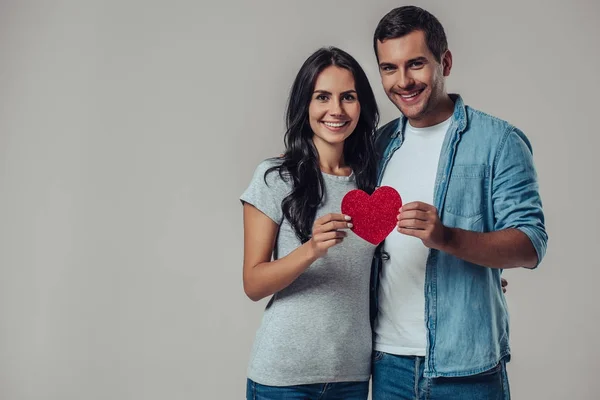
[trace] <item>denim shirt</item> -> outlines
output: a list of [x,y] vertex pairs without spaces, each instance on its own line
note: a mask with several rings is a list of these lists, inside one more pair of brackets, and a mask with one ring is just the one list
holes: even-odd
[[[451,95],[455,105],[451,123],[443,143],[438,166],[434,192],[434,205],[444,226],[479,232],[489,232],[512,228],[518,229],[529,237],[538,255],[538,265],[546,253],[547,236],[531,146],[525,135],[509,123],[466,106],[459,95]],[[426,264],[425,291],[425,312],[427,336],[427,345],[424,369],[424,377],[453,377],[473,375],[494,368],[501,359],[510,359],[508,309],[501,286],[501,269],[489,268],[473,264],[438,250],[430,249]],[[378,173],[379,186],[388,161],[402,144],[407,119],[403,116],[378,129],[376,140],[377,151],[382,156]],[[387,257],[379,245],[374,259],[371,281],[371,310],[372,324],[376,318],[379,275],[383,258]]]

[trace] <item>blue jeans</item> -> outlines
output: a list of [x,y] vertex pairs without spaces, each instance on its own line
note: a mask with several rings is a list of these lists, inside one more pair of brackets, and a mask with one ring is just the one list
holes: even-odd
[[400,356],[374,351],[372,368],[373,400],[502,400],[510,400],[510,394],[505,362],[501,361],[497,366],[490,370],[474,376],[446,378],[423,378],[424,362],[424,357],[406,356]]
[[278,387],[262,385],[253,381],[248,378],[246,397],[247,400],[367,400],[369,388],[369,382],[353,382],[325,383],[289,386]]

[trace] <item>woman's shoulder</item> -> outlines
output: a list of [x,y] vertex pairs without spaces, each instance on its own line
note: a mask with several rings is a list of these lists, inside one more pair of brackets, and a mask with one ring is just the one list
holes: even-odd
[[255,169],[253,180],[255,182],[259,180],[270,186],[274,186],[276,188],[284,189],[288,187],[290,183],[289,179],[287,177],[286,171],[280,168],[283,163],[283,159],[279,157],[275,157],[266,159],[260,162]]
[[262,161],[258,164],[256,168],[256,172],[260,172],[264,173],[271,169],[278,171],[280,166],[283,164],[283,159],[279,157],[272,157],[274,158],[269,158]]

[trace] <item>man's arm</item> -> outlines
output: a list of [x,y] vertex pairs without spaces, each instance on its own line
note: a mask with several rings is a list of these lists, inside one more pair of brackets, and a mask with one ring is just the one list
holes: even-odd
[[472,263],[489,267],[507,269],[520,267],[533,268],[538,264],[538,259],[536,251],[528,237],[522,232],[516,229],[511,228],[501,231],[485,233],[474,232],[455,228],[445,228],[448,230],[447,235],[448,239],[445,246],[441,250],[461,259]]
[[492,182],[492,200],[494,211],[494,231],[485,233],[468,231],[462,229],[445,227],[441,222],[436,208],[425,203],[419,202],[408,203],[401,208],[398,218],[398,232],[420,238],[426,246],[446,252],[466,261],[487,267],[504,269],[520,267],[536,268],[546,252],[547,237],[535,170],[530,146],[525,136],[514,128],[506,133],[495,159]]
[[436,208],[423,202],[411,202],[401,208],[398,218],[398,232],[419,238],[428,247],[443,251],[463,260],[486,267],[507,269],[521,267],[534,268],[538,263],[537,254],[529,238],[521,231],[511,228],[499,231],[483,233],[464,230],[457,228],[450,228],[443,225],[440,220]]

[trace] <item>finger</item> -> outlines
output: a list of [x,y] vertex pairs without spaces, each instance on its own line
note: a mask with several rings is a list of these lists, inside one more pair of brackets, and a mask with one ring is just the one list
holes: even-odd
[[353,224],[346,221],[343,222],[339,221],[332,221],[326,223],[322,225],[315,226],[313,229],[313,235],[318,233],[322,233],[340,229],[349,229],[353,227]]
[[506,279],[502,278],[501,279],[501,285],[503,288],[507,286],[508,285],[508,281]]
[[314,237],[315,242],[320,243],[320,242],[324,242],[330,240],[337,239],[341,238],[342,239],[348,235],[345,231],[329,231],[331,232],[321,233],[315,236]]
[[504,287],[502,287],[503,294],[504,293],[508,292],[506,291],[508,290]]
[[338,244],[343,242],[343,238],[337,238],[339,239],[334,239],[323,242],[321,243],[323,244],[325,249],[331,248],[332,247]]
[[351,217],[343,214],[333,213],[329,213],[319,218],[315,221],[315,225],[323,225],[329,222],[334,221],[346,221],[346,222],[351,220]]
[[426,229],[429,224],[425,221],[420,220],[416,219],[404,219],[406,220],[401,220],[397,223],[397,227],[399,228],[416,229],[422,230]]
[[353,227],[353,224],[346,221],[343,222],[339,221],[332,221],[320,226],[319,228],[322,232],[326,232],[334,230],[343,229],[348,229]]
[[417,219],[425,221],[429,219],[430,215],[426,212],[419,210],[410,210],[403,212],[399,213],[397,218],[398,220],[407,219]]
[[410,236],[416,237],[422,239],[424,238],[425,232],[424,230],[412,229],[402,228],[398,227],[397,230],[400,233],[405,235]]
[[406,204],[401,207],[400,212],[401,213],[412,210],[419,210],[427,212],[431,212],[431,211],[435,210],[435,207],[429,204],[423,202],[417,201],[413,202],[411,202]]

